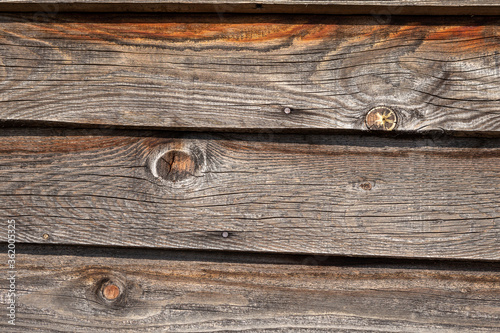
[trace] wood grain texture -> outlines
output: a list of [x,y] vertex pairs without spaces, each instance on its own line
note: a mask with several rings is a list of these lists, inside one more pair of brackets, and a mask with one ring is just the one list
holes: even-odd
[[[196,259],[188,256],[188,260],[176,260],[160,253],[151,258],[140,258],[140,251],[135,250],[133,257],[113,249],[88,249],[77,254],[65,252],[49,255],[42,246],[35,254],[20,253],[17,257],[17,286],[18,290],[16,327],[8,326],[5,320],[0,321],[0,329],[4,332],[274,332],[475,332],[498,332],[500,328],[500,276],[498,264],[491,264],[488,268],[477,271],[446,266],[436,270],[412,265],[405,267],[374,265],[323,266],[226,262]],[[120,291],[116,299],[111,302],[103,297],[100,289],[103,284],[116,286]],[[5,299],[5,290],[2,283],[2,304]],[[6,262],[6,254],[1,253],[0,260]]]
[[17,129],[3,129],[0,144],[0,195],[2,199],[1,220],[17,219],[19,242],[127,246],[140,247],[329,254],[339,255],[500,260],[500,181],[500,139],[423,138],[309,135],[247,134],[165,134],[149,132],[124,132]]
[[353,14],[394,15],[500,15],[500,4],[495,0],[361,0],[263,0],[258,2],[245,0],[2,0],[0,7],[3,11],[35,11],[49,13],[55,13],[61,11],[116,12],[207,12],[228,13],[295,13],[328,14]]
[[456,133],[495,135],[500,134],[500,18],[427,17],[325,16],[174,15],[135,15],[106,14],[104,23],[102,15],[68,14],[49,17],[47,22],[31,14],[4,14],[0,18],[1,121],[28,121],[83,126],[111,126],[148,128],[167,128],[179,130],[256,131],[262,129],[297,130],[367,130],[363,118],[372,107],[388,106],[398,112],[400,121],[396,130],[402,132],[438,130]]

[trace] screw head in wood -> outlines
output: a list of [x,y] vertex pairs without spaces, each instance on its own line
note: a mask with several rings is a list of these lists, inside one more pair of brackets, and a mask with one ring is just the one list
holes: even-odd
[[366,125],[369,130],[377,130],[390,131],[396,128],[398,122],[398,118],[396,112],[387,107],[381,106],[380,107],[376,107],[372,109],[367,113],[365,117],[365,121]]
[[42,236],[42,237],[44,240],[48,240],[49,239],[49,235],[46,233],[45,232]]
[[290,109],[292,108],[287,107],[283,109],[283,112],[286,114],[290,114],[292,110]]

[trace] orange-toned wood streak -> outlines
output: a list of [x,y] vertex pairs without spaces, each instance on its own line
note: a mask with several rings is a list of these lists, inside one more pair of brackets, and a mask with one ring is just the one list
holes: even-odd
[[496,136],[500,131],[500,30],[498,17],[450,18],[392,17],[389,23],[380,25],[375,16],[262,16],[201,14],[167,16],[140,14],[127,15],[107,14],[105,23],[100,15],[60,14],[48,23],[30,21],[33,17],[27,14],[3,14],[0,35],[1,121],[46,122],[74,125],[95,125],[204,130],[304,130],[308,129],[367,130],[364,117],[372,107],[387,106],[399,114],[397,131],[412,132],[432,130]]

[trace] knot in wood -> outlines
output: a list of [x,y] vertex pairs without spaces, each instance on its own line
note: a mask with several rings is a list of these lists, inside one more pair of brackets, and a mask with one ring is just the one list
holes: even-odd
[[119,296],[120,292],[119,288],[116,285],[112,284],[111,284],[104,286],[102,292],[104,297],[108,300],[113,300],[117,298]]
[[365,118],[365,122],[368,129],[373,130],[377,130],[390,131],[396,128],[398,120],[396,112],[386,107],[375,107],[368,112]]
[[372,187],[371,183],[367,182],[363,182],[365,183],[361,183],[360,186],[363,190],[368,191],[372,189]]
[[99,289],[100,291],[100,296],[105,300],[109,302],[115,302],[119,299],[122,294],[121,287],[120,289],[120,284],[108,279],[105,279],[101,281],[101,285]]
[[172,150],[167,152],[162,156],[158,160],[156,166],[156,171],[158,176],[165,180],[173,182],[177,182],[185,179],[195,174],[198,168],[198,166],[194,158],[189,154],[183,151],[176,150]]

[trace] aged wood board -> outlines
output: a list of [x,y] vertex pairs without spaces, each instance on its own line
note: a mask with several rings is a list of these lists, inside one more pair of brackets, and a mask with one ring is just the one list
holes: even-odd
[[347,16],[305,16],[188,14],[184,15],[146,14],[107,14],[104,21],[102,15],[76,13],[47,15],[42,13],[8,14],[0,15],[0,76],[2,84],[0,122],[7,123],[17,122],[56,126],[108,126],[183,130],[256,131],[264,129],[293,131],[316,130],[346,130],[367,131],[365,116],[373,107],[390,107],[398,115],[398,125],[393,131],[412,133],[439,131],[455,134],[499,136],[500,128],[500,17],[483,17]]
[[[205,332],[358,332],[498,332],[500,328],[500,268],[498,264],[414,263],[396,262],[383,264],[366,261],[321,261],[321,265],[314,265],[314,257],[288,259],[229,254],[159,252],[110,249],[101,248],[67,249],[28,246],[23,248],[17,258],[18,282],[18,317],[15,326],[8,326],[4,320],[0,321],[0,330],[7,332]],[[0,260],[6,261],[6,255],[1,253]]]
[[0,194],[2,201],[1,219],[17,219],[19,242],[245,251],[367,256],[500,260],[500,139],[491,138],[409,137],[392,137],[357,135],[309,135],[265,133],[258,134],[147,132],[110,130],[24,129],[4,128],[0,135]]
[[[491,0],[462,1],[277,0],[249,1],[9,0],[0,2],[0,221],[16,221],[16,327],[0,319],[1,332],[332,332],[499,332],[500,323],[500,17],[500,2]],[[198,14],[132,13],[70,13],[66,11],[213,12]],[[265,13],[366,14],[362,16],[270,15]],[[8,287],[0,285],[0,304],[6,309]],[[0,254],[3,273],[8,259],[6,251]],[[399,16],[407,14],[442,15],[433,17]],[[6,243],[8,233],[1,233],[0,242]]]

